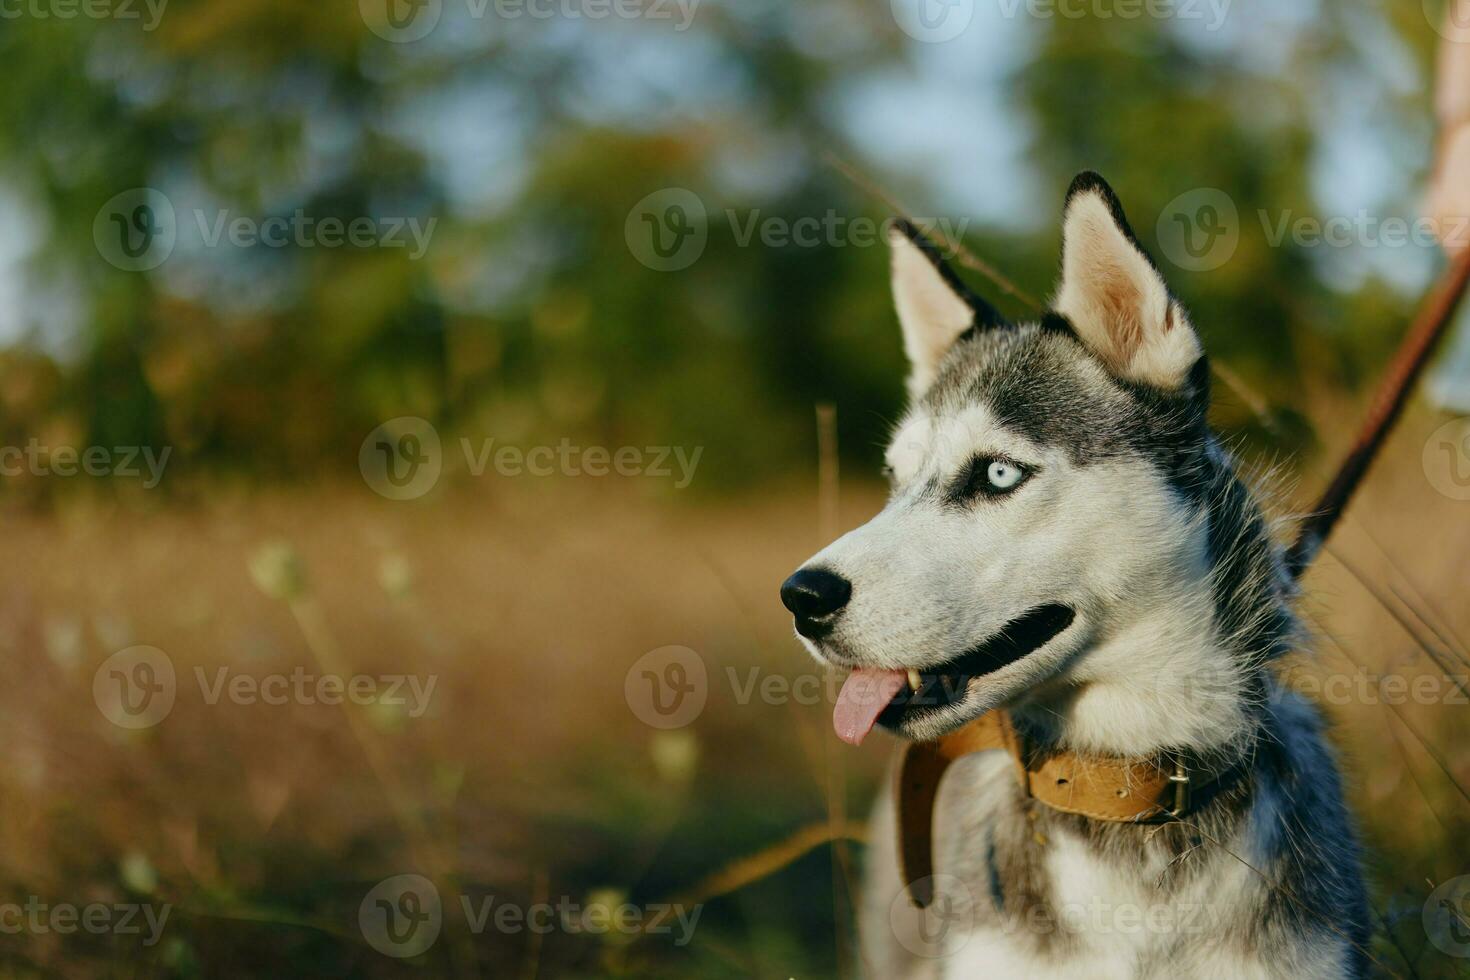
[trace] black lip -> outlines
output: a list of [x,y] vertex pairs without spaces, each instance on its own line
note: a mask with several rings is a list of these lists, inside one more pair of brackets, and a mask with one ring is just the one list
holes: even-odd
[[1043,646],[1070,626],[1075,618],[1075,610],[1062,604],[1048,603],[1035,608],[1008,623],[982,644],[935,668],[920,671],[922,682],[918,691],[913,691],[906,685],[895,695],[878,719],[879,724],[892,728],[907,720],[941,709],[962,699],[967,692],[970,680],[996,671],[1023,658]]
[[823,640],[832,633],[832,617],[822,620],[809,619],[799,616],[793,617],[795,630],[801,636],[813,642]]

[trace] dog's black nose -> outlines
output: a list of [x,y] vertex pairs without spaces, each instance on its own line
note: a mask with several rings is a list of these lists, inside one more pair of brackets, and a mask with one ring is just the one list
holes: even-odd
[[845,607],[851,597],[851,583],[824,568],[799,569],[784,582],[780,590],[782,602],[794,615],[798,632],[809,638],[815,639],[830,628],[828,620]]

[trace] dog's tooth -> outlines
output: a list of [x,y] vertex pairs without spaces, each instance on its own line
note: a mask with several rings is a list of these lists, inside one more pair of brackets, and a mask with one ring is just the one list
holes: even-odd
[[922,680],[920,672],[916,669],[910,667],[907,672],[908,683],[912,691],[917,692],[922,685]]

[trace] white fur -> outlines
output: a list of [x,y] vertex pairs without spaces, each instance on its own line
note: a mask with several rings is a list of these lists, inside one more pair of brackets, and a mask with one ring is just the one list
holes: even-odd
[[[1229,933],[1265,901],[1272,886],[1251,868],[1264,862],[1250,834],[1190,855],[1212,865],[1188,887],[1164,891],[1155,885],[1168,874],[1162,856],[1144,866],[1120,863],[1091,849],[1065,831],[1055,831],[1043,840],[1050,907],[1024,910],[1021,918],[1002,920],[969,912],[956,917],[953,930],[943,937],[943,949],[902,974],[910,980],[1027,980],[1039,976],[1069,980],[1234,980],[1329,979],[1347,975],[1344,944],[1325,927],[1315,940],[1278,950],[1269,962],[1227,939]],[[993,807],[1004,806],[1005,790],[1013,779],[1011,761],[999,753],[987,753],[957,762],[941,789],[936,828],[941,867],[963,875],[944,886],[976,906],[990,906],[976,849]],[[904,954],[882,930],[895,905],[906,908],[897,870],[892,797],[883,795],[870,827],[874,842],[864,915],[877,934],[864,933],[864,975],[876,978],[896,975]],[[1056,945],[1039,961],[1031,947],[1036,934],[1067,932],[1076,946]],[[1282,815],[1270,799],[1257,800],[1251,823],[1259,829],[1281,821]]]
[[928,454],[932,429],[929,417],[922,413],[914,413],[905,418],[896,429],[885,452],[885,462],[893,478],[898,482],[905,483],[913,479],[923,465]]
[[896,229],[890,229],[892,289],[902,331],[904,345],[911,367],[908,385],[910,393],[916,395],[927,389],[934,379],[939,365],[957,337],[972,325],[974,314],[970,307],[950,289],[932,263],[909,238]]
[[[861,648],[869,665],[895,668],[926,667],[943,662],[983,640],[1034,604],[1038,593],[1054,587],[1057,601],[1065,601],[1073,585],[1072,561],[1054,553],[1066,548],[1066,538],[1049,518],[1051,507],[1071,467],[1059,450],[1044,451],[996,424],[985,406],[974,405],[955,417],[936,421],[917,411],[901,427],[887,458],[908,491],[895,496],[878,516],[825,548],[810,563],[836,569],[853,583],[854,600],[845,612],[841,635]],[[921,485],[931,477],[948,481],[978,450],[999,453],[1039,468],[1035,484],[999,506],[962,510],[919,499]],[[1053,582],[1037,581],[1036,574],[1049,568],[1057,569]],[[1030,540],[1027,547],[1016,546],[1022,537]]]
[[[1041,601],[1060,601],[1078,610],[1078,622],[1029,659],[1057,663],[1091,640],[1087,657],[1026,693],[1030,702],[1066,720],[1066,740],[1081,751],[1141,755],[1189,736],[1189,742],[1210,749],[1239,728],[1241,679],[1209,639],[1214,608],[1209,589],[1205,525],[1183,508],[1155,470],[1139,459],[1076,467],[1063,450],[1039,447],[997,423],[986,406],[973,404],[951,418],[935,419],[917,408],[899,425],[886,457],[902,490],[871,521],[833,542],[809,563],[834,569],[853,583],[853,598],[840,627],[842,639],[861,651],[865,665],[887,668],[932,668],[982,641]],[[1000,454],[1034,468],[1032,480],[1012,497],[955,509],[921,492],[930,478],[946,482],[978,452]],[[978,700],[1021,679],[1015,663],[972,685]],[[806,643],[816,657],[826,659],[819,645]]]
[[[1287,962],[1265,963],[1226,943],[1209,943],[1211,937],[1219,936],[1240,909],[1248,909],[1265,899],[1267,887],[1253,871],[1238,862],[1221,863],[1219,874],[1208,876],[1172,899],[1162,900],[1149,884],[1164,868],[1119,868],[1091,854],[1083,843],[1065,835],[1048,841],[1047,867],[1056,904],[1053,919],[1036,920],[1035,928],[1066,930],[1079,943],[1075,951],[1064,959],[1047,959],[1044,976],[1066,980],[1124,980],[1183,977],[1213,980],[1271,980],[1286,977],[1324,980],[1345,975],[1341,949],[1329,942],[1294,948]],[[1026,980],[1037,975],[1038,965],[1020,942],[1004,929],[992,927],[954,938],[955,953],[942,959],[942,977],[953,980],[982,976],[999,980]],[[1179,957],[1158,973],[1140,973],[1141,961],[1160,962],[1166,953]],[[1008,928],[1029,928],[1024,922]]]

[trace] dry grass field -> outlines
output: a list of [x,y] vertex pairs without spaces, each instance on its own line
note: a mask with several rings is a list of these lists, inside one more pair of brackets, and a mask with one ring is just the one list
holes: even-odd
[[[775,597],[781,577],[821,543],[814,484],[713,501],[621,480],[453,480],[419,502],[390,503],[355,483],[256,490],[214,486],[169,499],[76,497],[3,514],[8,557],[0,573],[0,722],[8,763],[0,770],[0,892],[52,903],[140,903],[170,907],[160,938],[38,930],[0,939],[0,971],[8,975],[321,975],[792,977],[850,975],[853,965],[847,889],[861,868],[862,845],[815,846],[769,876],[728,892],[708,876],[811,825],[861,817],[891,743],[879,737],[857,752],[835,742],[827,704],[747,692],[750,677],[780,685],[813,673]],[[1409,628],[1462,676],[1469,671],[1470,505],[1437,494],[1426,481],[1419,453],[1437,418],[1412,415],[1309,581],[1305,609],[1322,637],[1315,657],[1292,667],[1293,680],[1319,684],[1332,715],[1367,842],[1382,930],[1373,953],[1398,975],[1454,976],[1457,964],[1427,944],[1419,917],[1431,885],[1470,871],[1470,712]],[[482,904],[652,907],[679,895],[704,899],[689,942],[674,934],[472,927]],[[375,950],[359,926],[360,903],[378,881],[410,872],[432,879],[444,904],[442,935],[419,957],[398,961]],[[630,669],[646,652],[671,644],[692,648],[708,666],[707,706],[689,726],[663,732],[643,724],[623,694]],[[149,728],[121,728],[103,713],[93,680],[110,655],[142,643],[164,651],[176,674],[173,709]],[[411,678],[427,695],[348,705],[249,696],[249,684],[296,672]],[[852,527],[880,505],[879,487],[848,480],[838,522]],[[1400,676],[1434,696],[1391,705],[1372,675]],[[247,694],[214,686],[222,668]]]

